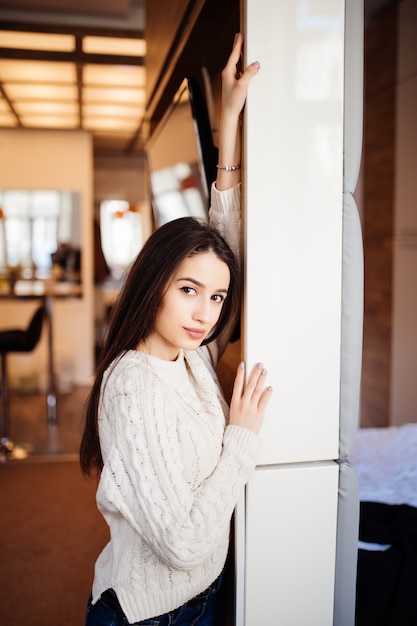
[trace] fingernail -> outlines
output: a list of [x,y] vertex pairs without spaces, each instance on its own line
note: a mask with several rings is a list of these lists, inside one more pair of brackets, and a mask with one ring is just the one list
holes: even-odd
[[261,370],[263,369],[263,365],[262,363],[258,363],[257,366],[257,368]]
[[257,69],[261,68],[260,67],[260,63],[257,61],[256,61],[251,65]]
[[240,362],[239,367],[240,369],[244,369],[245,368],[245,364],[242,360],[242,362]]
[[266,368],[265,370],[264,368],[261,373],[262,376],[266,376],[267,372]]

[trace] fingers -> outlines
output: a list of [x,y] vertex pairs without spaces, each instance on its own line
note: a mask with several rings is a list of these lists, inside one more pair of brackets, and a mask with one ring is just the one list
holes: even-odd
[[237,65],[239,64],[242,52],[243,44],[243,37],[242,33],[237,33],[234,40],[232,50],[229,57],[226,67],[233,68],[235,70]]
[[258,434],[264,418],[266,407],[272,393],[272,387],[265,387],[265,384],[267,372],[260,362],[252,369],[245,386],[245,377],[246,371],[245,364],[241,362],[237,370],[230,407],[229,423],[241,426]]
[[240,398],[242,394],[244,386],[246,369],[245,367],[245,363],[241,362],[238,367],[233,387],[233,396]]
[[253,369],[247,383],[245,391],[248,401],[254,403],[263,414],[262,409],[267,400],[266,396],[272,392],[271,386],[264,390],[266,380],[267,372],[262,363],[258,363]]
[[243,81],[248,81],[254,76],[257,74],[260,68],[260,64],[257,60],[247,67],[243,73],[240,78],[240,81],[245,80]]
[[264,368],[262,363],[257,363],[253,369],[248,380],[247,389],[253,392],[261,385],[263,386],[262,377],[265,377],[267,372]]
[[247,81],[257,73],[260,67],[260,63],[256,61],[248,66],[244,71],[241,71],[242,55],[243,39],[243,33],[236,33],[231,53],[225,66],[223,72],[224,75],[228,75],[234,79]]
[[238,401],[245,398],[249,402],[253,402],[258,403],[264,391],[269,393],[273,391],[271,387],[264,389],[266,380],[267,372],[262,363],[258,363],[253,369],[245,385],[245,378],[246,370],[245,363],[241,362],[238,366],[233,388],[233,396],[232,400]]

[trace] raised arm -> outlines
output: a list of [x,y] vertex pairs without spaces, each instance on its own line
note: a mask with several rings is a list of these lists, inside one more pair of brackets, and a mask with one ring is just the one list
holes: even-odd
[[[240,33],[235,36],[232,51],[222,73],[222,104],[219,131],[219,151],[217,177],[211,193],[210,224],[216,228],[226,240],[234,254],[238,264],[240,264],[241,248],[241,224],[240,220],[241,206],[240,186],[241,174],[241,114],[245,104],[250,81],[258,72],[260,66],[257,61],[249,65],[243,73],[239,72],[243,41],[243,37]],[[214,342],[208,346],[213,364],[216,364],[226,348],[237,322],[237,313],[230,320],[222,335]]]
[[[240,117],[246,100],[249,82],[259,69],[259,63],[255,62],[248,66],[242,75],[239,70],[243,41],[243,35],[239,32],[235,37],[233,48],[222,74],[222,103],[219,133],[219,149],[218,166],[216,182],[216,188],[220,191],[228,189],[238,184],[241,179],[241,144]],[[236,167],[236,169],[224,169],[230,167]]]

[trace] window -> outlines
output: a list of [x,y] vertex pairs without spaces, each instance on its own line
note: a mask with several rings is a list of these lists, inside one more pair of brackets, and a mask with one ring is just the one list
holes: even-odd
[[80,244],[80,234],[74,236],[74,232],[80,229],[76,198],[77,194],[65,191],[49,190],[36,190],[32,191],[18,190],[2,190],[0,194],[0,265],[3,270],[12,269],[19,271],[23,277],[30,277],[34,275],[40,278],[49,277],[53,263],[53,256],[63,244],[79,250]]

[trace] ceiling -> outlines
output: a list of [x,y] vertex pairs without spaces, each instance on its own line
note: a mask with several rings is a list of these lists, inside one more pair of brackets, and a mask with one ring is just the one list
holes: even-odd
[[145,65],[146,45],[144,39],[144,0],[0,0],[0,128],[64,129],[83,129],[92,133],[95,155],[117,154],[132,155],[142,152],[144,139],[143,122],[145,107]]
[[[95,156],[136,155],[141,154],[146,137],[144,119],[145,109],[146,54],[145,31],[145,0],[0,0],[0,128],[69,129],[84,129],[92,133]],[[365,0],[365,19],[369,18],[394,0]]]

